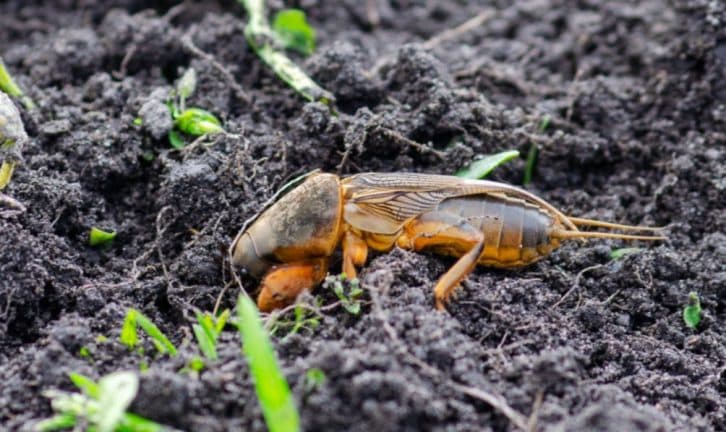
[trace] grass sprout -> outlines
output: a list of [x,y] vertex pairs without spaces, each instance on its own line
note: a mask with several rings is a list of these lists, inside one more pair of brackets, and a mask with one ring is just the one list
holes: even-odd
[[[213,113],[198,107],[186,107],[186,100],[193,94],[197,86],[197,72],[192,68],[188,68],[177,82],[175,87],[166,103],[173,121],[173,127],[168,133],[168,138],[171,146],[176,149],[181,150],[187,145],[183,135],[188,135],[194,137],[198,137],[209,134],[221,133],[225,132],[221,122]],[[142,121],[134,123],[138,125],[143,124],[143,120],[137,119]]]
[[297,303],[293,308],[293,319],[283,319],[280,315],[273,314],[268,322],[268,326],[272,335],[277,335],[282,333],[287,334],[295,334],[305,329],[312,331],[320,324],[320,316],[317,310],[319,304],[315,307],[310,307],[303,303]]
[[702,310],[699,297],[697,292],[691,290],[688,300],[689,304],[683,309],[683,319],[687,327],[692,329],[696,329],[699,324],[701,320]]
[[326,376],[324,371],[318,368],[311,368],[306,371],[305,378],[305,382],[304,386],[306,393],[310,393],[324,384],[326,380]]
[[220,316],[215,318],[209,313],[196,313],[197,322],[192,327],[201,352],[207,359],[214,360],[218,359],[216,348],[218,337],[221,332],[224,328],[229,318],[230,314],[230,310],[225,310]]
[[483,157],[483,158],[473,161],[472,163],[456,172],[456,176],[469,179],[480,179],[485,177],[491,173],[497,167],[520,156],[518,150],[510,150]]
[[117,234],[115,230],[109,231],[105,231],[101,229],[96,227],[92,227],[89,233],[88,243],[93,247],[106,245],[112,242],[115,238]]
[[[281,36],[271,27],[267,18],[264,0],[238,0],[248,12],[248,21],[244,33],[249,44],[259,57],[272,69],[275,74],[304,98],[311,101],[319,101],[331,106],[334,102],[334,96],[315,82],[296,64],[281,51],[286,45],[285,40],[291,36]],[[298,23],[295,32],[298,36],[307,32],[301,30]],[[289,13],[285,21],[289,24],[291,20]],[[293,33],[288,25],[287,34]],[[294,19],[299,21],[299,17]]]
[[343,273],[337,276],[333,275],[327,276],[322,286],[327,289],[331,289],[336,295],[347,312],[353,315],[359,315],[361,307],[361,302],[360,298],[364,291],[360,287],[359,280],[356,278],[349,280],[345,274]]
[[46,432],[73,428],[78,429],[86,426],[88,430],[99,432],[155,432],[165,430],[162,425],[137,415],[126,412],[138,392],[139,380],[135,372],[121,371],[112,373],[101,378],[98,383],[82,375],[75,373],[69,374],[72,381],[83,393],[73,393],[54,390],[45,391],[44,395],[50,399],[52,408],[58,414],[36,424],[34,430]]
[[[538,158],[539,149],[538,145],[533,141],[528,152],[522,183],[526,186],[531,182]],[[548,115],[544,115],[541,120],[539,127],[539,132],[542,133],[548,128],[552,118]]]
[[280,369],[270,340],[262,325],[257,309],[251,299],[242,293],[237,302],[238,326],[243,344],[243,352],[249,364],[250,372],[254,382],[257,396],[261,406],[268,429],[272,432],[292,432],[300,430],[299,415],[288,384]]
[[129,309],[123,323],[120,339],[122,343],[131,349],[136,348],[139,342],[138,337],[137,328],[141,328],[151,339],[157,351],[162,354],[168,353],[171,357],[177,355],[177,349],[161,331],[151,320],[136,309]]
[[36,106],[32,99],[24,94],[24,93],[14,80],[7,69],[1,57],[0,58],[0,90],[13,97],[19,98],[23,105],[28,110],[33,110]]

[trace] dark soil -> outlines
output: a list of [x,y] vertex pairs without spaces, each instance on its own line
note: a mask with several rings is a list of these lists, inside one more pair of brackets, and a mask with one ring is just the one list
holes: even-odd
[[[338,117],[320,103],[307,103],[284,85],[253,55],[242,34],[246,14],[235,1],[189,1],[179,10],[171,1],[11,1],[0,2],[0,55],[39,108],[23,114],[31,140],[7,193],[28,207],[23,214],[0,207],[0,421],[3,430],[27,429],[52,412],[42,392],[49,388],[73,389],[66,375],[73,370],[94,377],[148,363],[132,411],[160,422],[189,431],[261,430],[265,428],[236,332],[231,328],[221,336],[220,358],[195,377],[181,370],[198,352],[190,331],[195,308],[209,311],[230,277],[225,250],[240,227],[288,178],[315,168],[336,172],[346,150],[350,152],[342,174],[370,171],[453,172],[475,156],[513,148],[525,154],[533,142],[540,146],[539,165],[529,189],[571,214],[634,224],[667,225],[669,240],[614,261],[608,256],[622,241],[571,242],[538,264],[520,271],[475,270],[445,314],[433,309],[432,285],[453,260],[398,250],[373,257],[360,275],[367,302],[357,317],[339,307],[325,310],[319,326],[275,338],[276,349],[298,404],[306,431],[516,430],[501,412],[449,385],[453,382],[498,395],[523,416],[533,418],[532,430],[581,431],[726,430],[726,11],[719,0],[571,1],[498,2],[482,6],[463,1],[300,1],[320,36],[315,56],[297,61],[337,98]],[[152,92],[164,94],[190,65],[196,69],[201,82],[190,103],[218,114],[231,134],[181,152],[172,150],[162,131],[133,125]],[[148,340],[145,359],[117,342],[122,320],[128,307],[140,308],[181,347],[179,357],[156,357]],[[231,72],[245,94],[237,94],[209,61],[192,55],[179,40],[184,33]],[[469,31],[425,49],[420,44],[482,12],[491,7],[492,17]],[[680,315],[691,290],[699,292],[705,313],[697,331],[686,328]],[[91,225],[119,231],[112,247],[94,249],[86,241]],[[524,159],[497,170],[492,179],[521,184]],[[326,382],[311,390],[304,379],[310,367],[324,370]],[[386,130],[446,152],[444,159],[407,143]],[[221,306],[232,307],[238,291],[230,288]],[[336,296],[319,289],[324,305],[334,304]],[[545,114],[552,119],[544,131],[539,126]],[[274,11],[286,6],[277,0],[268,2]]]

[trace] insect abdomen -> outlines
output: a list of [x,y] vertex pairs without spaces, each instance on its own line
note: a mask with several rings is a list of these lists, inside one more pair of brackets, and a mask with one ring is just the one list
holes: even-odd
[[515,267],[527,265],[544,257],[560,244],[549,235],[553,225],[553,219],[541,210],[519,200],[476,196],[446,199],[439,206],[438,210],[453,213],[465,219],[472,225],[480,229],[484,235],[484,248],[478,260],[478,264],[496,267]]

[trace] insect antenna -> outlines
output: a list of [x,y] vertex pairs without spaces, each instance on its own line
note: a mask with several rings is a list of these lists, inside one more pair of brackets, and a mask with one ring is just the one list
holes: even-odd
[[667,237],[654,235],[653,236],[624,234],[616,233],[592,232],[574,231],[562,229],[555,229],[550,234],[551,237],[558,239],[578,239],[599,238],[610,239],[633,240],[655,241],[668,239]]
[[653,231],[657,232],[663,230],[663,227],[650,227],[627,225],[613,223],[596,220],[581,218],[571,217],[567,217],[571,222],[577,226],[587,226],[598,227],[628,231]]

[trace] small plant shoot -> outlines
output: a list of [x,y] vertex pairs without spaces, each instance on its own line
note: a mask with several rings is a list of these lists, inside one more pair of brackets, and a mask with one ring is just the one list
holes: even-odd
[[460,170],[456,174],[456,176],[471,179],[480,179],[488,176],[495,168],[520,156],[518,150],[511,150],[487,156],[474,161],[468,166]]
[[[319,101],[329,105],[334,104],[334,95],[321,87],[314,81],[296,64],[280,50],[288,45],[281,40],[281,35],[272,28],[267,17],[265,4],[264,0],[238,0],[244,7],[248,14],[248,22],[244,31],[245,37],[252,48],[260,58],[274,71],[277,76],[304,98],[311,101]],[[297,33],[297,40],[304,34],[311,35],[310,31],[302,31],[299,24],[300,17],[291,19],[283,15],[283,20],[288,26],[293,20],[297,21],[293,29],[289,28],[282,30],[288,34],[282,38],[290,39],[292,33]],[[310,42],[305,42],[307,49],[311,47]],[[284,23],[279,23],[281,28]],[[314,49],[314,41],[311,45]]]
[[[530,147],[527,157],[523,179],[523,185],[527,185],[531,182],[536,165],[539,152],[539,148],[537,144],[533,142]],[[544,115],[540,123],[539,128],[539,133],[544,133],[549,126],[551,119],[550,115]]]
[[136,309],[129,309],[125,318],[122,328],[120,338],[121,342],[129,348],[132,349],[136,348],[139,343],[137,329],[139,327],[151,338],[152,342],[159,353],[163,354],[167,353],[172,356],[177,355],[177,349],[170,341],[152,321]]
[[624,257],[624,256],[632,254],[637,253],[643,250],[643,248],[631,247],[629,248],[620,248],[612,250],[610,254],[610,258],[614,260],[616,260]]
[[28,110],[33,110],[36,106],[32,99],[24,94],[22,90],[17,84],[8,71],[1,57],[0,58],[0,91],[2,91],[10,96],[20,99],[24,107]]
[[323,370],[316,368],[308,369],[305,375],[305,389],[308,393],[318,388],[324,384],[326,380],[326,376]]
[[361,303],[359,299],[363,293],[363,291],[360,287],[358,279],[348,280],[347,276],[344,273],[337,276],[328,276],[323,283],[323,287],[332,289],[340,301],[345,310],[352,315],[358,315],[360,312]]
[[116,231],[106,231],[96,227],[92,227],[89,233],[89,237],[88,241],[89,245],[94,247],[107,245],[111,243],[115,238],[117,234]]
[[[168,131],[168,139],[171,146],[178,150],[183,149],[187,143],[184,136],[198,137],[209,134],[223,133],[225,132],[221,122],[213,113],[198,107],[187,107],[186,102],[196,89],[198,80],[196,72],[193,68],[188,68],[178,81],[175,88],[166,103],[171,117],[173,121],[173,128]],[[143,120],[137,122],[133,122],[138,125],[143,124]]]
[[687,327],[695,330],[698,326],[701,320],[702,311],[699,297],[697,292],[693,291],[689,293],[688,304],[683,310],[683,319]]
[[308,23],[304,12],[297,9],[286,9],[277,13],[273,21],[273,29],[281,42],[286,48],[294,50],[306,56],[311,55],[315,48],[315,30]]
[[218,359],[216,348],[218,337],[225,325],[230,315],[230,310],[225,310],[220,316],[215,319],[210,313],[197,313],[196,316],[198,323],[192,326],[196,338],[201,351],[207,359],[214,360]]
[[251,299],[243,294],[239,296],[237,305],[238,315],[238,326],[243,345],[243,352],[248,362],[251,375],[253,379],[257,396],[261,406],[268,429],[272,432],[294,432],[300,430],[299,415],[288,384],[280,369],[270,340],[262,325],[257,309]]
[[112,373],[101,378],[98,383],[82,375],[75,373],[70,374],[71,380],[83,393],[74,393],[52,390],[43,393],[50,399],[53,410],[59,414],[35,424],[35,430],[42,431],[52,431],[69,429],[80,430],[91,430],[99,432],[160,432],[164,430],[164,426],[126,411],[138,393],[139,381],[137,374],[133,372],[123,371]]

